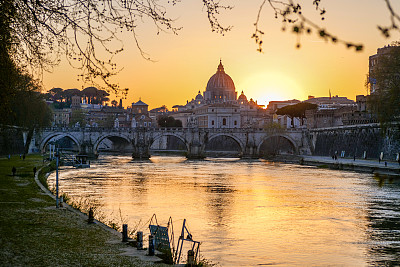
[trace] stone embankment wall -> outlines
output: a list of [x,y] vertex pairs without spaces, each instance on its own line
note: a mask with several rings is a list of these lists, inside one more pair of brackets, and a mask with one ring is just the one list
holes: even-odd
[[336,153],[339,157],[344,150],[344,157],[353,157],[354,155],[358,158],[364,157],[364,153],[366,150],[366,157],[371,159],[373,158],[377,159],[383,151],[383,159],[390,160],[396,160],[399,152],[400,154],[400,132],[398,128],[394,128],[388,129],[386,133],[382,133],[379,124],[372,124],[370,125],[344,126],[340,127],[319,129],[314,129],[310,131],[310,136],[312,147],[312,151],[313,155],[322,156],[331,156]]

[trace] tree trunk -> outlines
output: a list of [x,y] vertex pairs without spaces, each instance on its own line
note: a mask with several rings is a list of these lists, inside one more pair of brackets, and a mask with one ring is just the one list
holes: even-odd
[[28,154],[29,150],[29,147],[33,136],[34,130],[34,128],[30,128],[28,132],[26,141],[24,149],[24,154]]

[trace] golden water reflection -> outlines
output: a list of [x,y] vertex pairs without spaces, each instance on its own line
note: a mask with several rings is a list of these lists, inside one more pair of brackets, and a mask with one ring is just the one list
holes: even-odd
[[[234,159],[209,159],[201,161],[189,161],[182,157],[164,156],[153,156],[150,161],[136,162],[131,160],[129,156],[104,156],[89,169],[74,169],[66,167],[60,171],[60,190],[75,198],[84,198],[95,199],[101,203],[101,211],[105,216],[106,221],[113,221],[119,224],[126,223],[130,226],[140,225],[139,230],[147,231],[147,221],[156,213],[159,223],[166,223],[171,215],[177,237],[182,221],[186,218],[194,239],[202,242],[201,251],[206,258],[225,266],[287,265],[294,266],[319,266],[324,265],[361,266],[382,262],[382,255],[376,251],[382,243],[380,229],[374,229],[373,213],[383,206],[376,201],[377,194],[385,199],[385,190],[389,190],[392,198],[387,206],[393,207],[400,197],[398,184],[392,182],[389,187],[380,187],[371,175],[348,172],[343,172],[296,165],[272,163],[261,160],[249,161]],[[400,211],[395,209],[390,214],[398,219]],[[379,220],[385,220],[386,213],[381,211]],[[396,248],[391,242],[388,248],[397,253]],[[394,230],[390,230],[388,236],[399,235]],[[50,184],[54,179],[54,175],[50,175]]]

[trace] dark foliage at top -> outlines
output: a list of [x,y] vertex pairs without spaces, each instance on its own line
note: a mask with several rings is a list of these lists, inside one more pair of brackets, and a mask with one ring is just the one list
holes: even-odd
[[50,90],[44,95],[46,99],[52,101],[55,108],[69,108],[72,103],[72,96],[78,96],[84,99],[86,103],[91,104],[102,104],[110,100],[108,97],[110,95],[104,90],[100,90],[94,87],[88,87],[83,90],[75,89],[68,89],[64,90],[61,88],[54,88]]
[[159,126],[162,127],[182,127],[182,121],[180,120],[175,120],[173,117],[169,116],[160,116],[157,120]]
[[296,104],[286,106],[277,110],[276,114],[279,115],[285,115],[289,116],[292,120],[292,126],[294,125],[293,122],[293,118],[300,118],[302,123],[305,116],[306,109],[307,110],[316,109],[318,106],[315,104],[304,102]]
[[375,88],[375,92],[371,93],[368,102],[372,112],[376,115],[384,129],[389,124],[393,122],[400,122],[400,47],[398,43],[396,43],[387,50],[388,52],[380,56],[372,71],[369,75],[376,81]]

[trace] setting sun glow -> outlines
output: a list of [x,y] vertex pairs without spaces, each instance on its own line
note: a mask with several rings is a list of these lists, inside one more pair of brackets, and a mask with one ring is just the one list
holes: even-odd
[[[208,80],[215,72],[221,58],[226,72],[233,79],[238,95],[243,91],[245,95],[261,104],[267,105],[269,101],[294,99],[305,100],[308,95],[319,96],[327,96],[330,89],[332,94],[355,99],[356,95],[367,93],[364,86],[369,56],[376,53],[376,49],[398,39],[398,33],[394,33],[390,39],[385,39],[375,27],[379,24],[385,24],[389,19],[384,4],[369,2],[358,4],[350,4],[344,0],[324,3],[327,13],[324,21],[315,21],[345,40],[362,43],[364,47],[363,51],[356,52],[342,44],[333,44],[320,39],[316,33],[301,36],[300,40],[301,47],[296,49],[297,37],[289,31],[282,32],[282,23],[276,20],[267,6],[261,15],[260,26],[265,33],[263,40],[263,53],[257,52],[257,46],[251,36],[259,4],[246,1],[236,1],[233,9],[224,11],[220,16],[221,24],[233,26],[232,30],[223,36],[211,31],[200,1],[186,1],[168,9],[171,15],[177,18],[176,24],[183,27],[176,35],[165,33],[156,34],[151,23],[145,22],[139,25],[136,33],[141,47],[153,61],[148,61],[141,56],[132,36],[128,34],[122,36],[124,52],[115,56],[116,63],[121,70],[114,80],[122,88],[130,88],[127,97],[122,100],[125,107],[141,99],[148,104],[150,109],[166,105],[169,109],[174,105],[182,105],[196,96],[199,91],[204,92]],[[79,71],[71,69],[67,63],[63,63],[51,73],[46,73],[43,80],[45,91],[57,86],[64,89],[75,88],[82,89],[91,85],[76,79]],[[318,19],[313,9],[304,7],[303,13],[313,19]],[[365,19],[365,14],[374,14],[373,19]],[[120,96],[111,95],[111,101],[114,97],[118,102]]]
[[270,72],[258,73],[245,78],[242,84],[241,88],[244,88],[246,94],[254,99],[258,101],[258,104],[267,105],[269,101],[280,101],[292,99],[304,99],[306,96],[306,94],[297,82],[292,78],[284,73],[272,71]]

